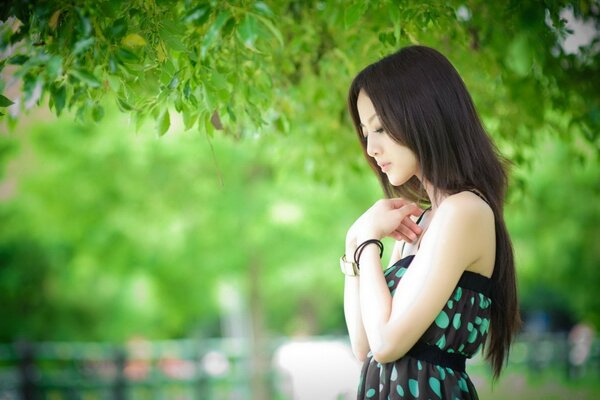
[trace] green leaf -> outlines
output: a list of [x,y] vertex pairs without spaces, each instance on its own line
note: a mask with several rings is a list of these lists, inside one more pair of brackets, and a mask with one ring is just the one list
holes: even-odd
[[184,22],[187,23],[193,23],[197,26],[201,26],[207,21],[210,14],[210,10],[209,5],[203,4],[198,6],[191,10],[189,14],[185,17]]
[[509,68],[519,76],[523,77],[529,74],[533,61],[533,53],[528,38],[526,34],[520,34],[509,45],[506,57],[506,63]]
[[244,18],[240,25],[238,26],[237,31],[242,42],[245,46],[250,48],[254,48],[254,43],[258,35],[257,32],[257,20],[251,14],[247,14]]
[[230,97],[231,92],[229,83],[224,75],[220,73],[216,70],[214,70],[211,75],[209,81],[211,86],[220,97],[224,100]]
[[133,110],[133,108],[128,102],[123,99],[119,97],[117,99],[117,104],[119,108],[123,111],[129,111]]
[[54,103],[54,106],[57,114],[59,117],[66,103],[66,89],[64,85],[60,86],[56,85],[53,85],[50,90],[51,97]]
[[362,0],[355,3],[348,7],[344,11],[344,22],[345,28],[349,28],[356,24],[361,17],[367,10],[367,2]]
[[175,110],[180,113],[183,111],[184,106],[183,102],[181,98],[177,98],[174,102]]
[[23,55],[17,55],[8,59],[8,64],[17,65],[22,65],[27,61],[29,60],[29,56]]
[[210,138],[214,137],[214,133],[215,129],[211,121],[211,114],[207,112],[202,112],[199,117],[198,122],[198,131],[203,134],[205,134]]
[[170,126],[170,117],[169,112],[166,108],[161,114],[157,122],[157,131],[159,135],[159,136],[163,136],[166,133]]
[[388,44],[389,45],[395,45],[396,43],[396,39],[394,33],[390,32],[380,32],[378,38],[380,43],[384,44],[384,45]]
[[206,113],[205,118],[205,131],[208,136],[212,138],[213,136],[214,138],[215,128],[212,122],[211,117],[212,117],[210,113]]
[[197,120],[199,115],[195,112],[185,109],[182,114],[185,130],[187,130],[191,129]]
[[124,63],[135,63],[139,62],[139,59],[137,55],[131,51],[124,48],[119,48],[116,54],[118,59]]
[[168,88],[172,90],[176,88],[177,87],[179,83],[179,79],[177,75],[178,74],[175,74],[170,81],[168,85]]
[[93,45],[95,41],[95,38],[91,37],[89,38],[83,39],[77,42],[74,47],[72,55],[76,55],[82,52],[83,52]]
[[162,39],[167,47],[175,51],[186,51],[187,48],[183,42],[183,35],[184,31],[180,25],[180,21],[168,20],[170,21],[165,21],[159,31],[160,38]]
[[257,16],[258,20],[268,28],[271,32],[277,41],[278,41],[279,45],[283,47],[284,45],[283,35],[281,33],[274,25],[270,20],[266,18],[261,16]]
[[234,123],[237,122],[237,118],[234,110],[229,103],[226,108],[227,113],[231,119]]
[[187,80],[184,86],[183,91],[184,97],[187,99],[189,99],[191,94],[191,89],[190,82],[191,81]]
[[38,86],[38,79],[39,77],[33,74],[29,73],[24,76],[23,81],[23,91],[25,94],[25,99],[26,101],[30,99],[34,96],[34,92],[36,92],[36,86]]
[[99,122],[103,118],[104,114],[104,110],[103,107],[98,104],[96,104],[92,109],[92,117],[95,122]]
[[272,17],[273,13],[271,9],[270,9],[268,5],[261,1],[259,1],[254,3],[252,7],[260,13],[267,16]]
[[137,112],[133,114],[133,117],[135,121],[135,131],[137,134],[140,130],[147,116],[147,114],[143,112]]
[[11,100],[2,95],[0,95],[0,107],[7,107],[15,103],[11,101]]
[[201,86],[201,91],[203,95],[204,104],[207,109],[212,109],[216,108],[217,103],[218,99],[214,98],[216,97],[214,92],[205,85]]
[[50,81],[54,81],[55,80],[61,75],[62,75],[62,57],[58,56],[53,56],[47,64],[46,69],[47,74]]
[[101,82],[91,73],[87,71],[83,70],[74,69],[69,71],[70,74],[78,79],[83,83],[90,87],[95,88],[99,87],[101,86]]
[[111,54],[109,57],[108,66],[109,64],[109,71],[111,74],[115,74],[117,71],[117,60],[114,54]]
[[213,24],[211,25],[203,39],[203,45],[206,49],[213,45],[214,41],[216,40],[219,35],[221,29],[231,17],[231,14],[227,11],[221,11],[218,15]]
[[80,19],[80,23],[79,27],[84,36],[88,36],[91,34],[92,30],[92,25],[88,16],[84,14],[84,12],[82,8],[76,8],[76,10],[79,15]]
[[127,31],[127,21],[125,18],[122,18],[118,19],[109,27],[108,32],[108,37],[114,40],[118,40],[122,38],[125,34]]
[[221,31],[221,37],[225,37],[229,36],[232,32],[236,24],[236,19],[234,18],[229,18],[226,23],[223,27]]
[[146,40],[140,35],[136,33],[132,33],[122,38],[121,43],[125,46],[131,48],[143,47],[147,44]]
[[107,75],[107,77],[106,78],[109,84],[109,86],[114,92],[118,92],[121,87],[121,81],[117,76],[111,75]]

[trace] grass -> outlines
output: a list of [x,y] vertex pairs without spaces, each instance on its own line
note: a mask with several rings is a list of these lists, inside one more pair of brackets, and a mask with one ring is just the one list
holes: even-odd
[[540,399],[547,400],[596,400],[600,398],[600,370],[589,370],[581,377],[574,379],[567,379],[565,370],[555,367],[545,369],[537,373],[529,371],[525,366],[509,366],[504,370],[500,379],[492,384],[489,369],[483,365],[468,366],[468,372],[477,389],[481,399],[490,400],[519,400],[523,399],[534,400]]

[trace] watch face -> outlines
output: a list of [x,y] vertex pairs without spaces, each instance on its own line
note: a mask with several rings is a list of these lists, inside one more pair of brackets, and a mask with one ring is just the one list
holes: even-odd
[[354,262],[350,262],[346,260],[345,255],[340,258],[340,266],[341,270],[345,275],[352,276],[357,276],[358,274],[358,270],[357,266]]

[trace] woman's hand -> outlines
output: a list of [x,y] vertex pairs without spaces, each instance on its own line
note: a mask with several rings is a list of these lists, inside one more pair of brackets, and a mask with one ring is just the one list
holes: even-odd
[[397,240],[404,240],[410,243],[414,242],[423,231],[410,217],[411,215],[420,216],[423,211],[416,204],[401,198],[379,200],[362,215],[358,218],[349,231],[348,236],[352,233],[355,242],[361,242],[368,239],[380,239],[384,237],[389,236]]

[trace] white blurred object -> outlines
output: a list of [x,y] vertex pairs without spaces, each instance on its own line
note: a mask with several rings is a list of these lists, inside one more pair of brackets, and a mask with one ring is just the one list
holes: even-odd
[[291,341],[279,347],[275,353],[273,361],[278,372],[287,379],[280,389],[294,400],[308,400],[355,399],[360,375],[361,363],[355,359],[348,344],[341,341],[310,341]]
[[218,377],[226,375],[230,370],[230,365],[229,361],[226,356],[222,353],[217,351],[210,351],[203,357],[202,362],[203,367],[206,372],[210,375],[214,377]]
[[568,29],[573,30],[572,34],[566,37],[563,41],[562,46],[565,52],[569,54],[575,54],[579,53],[579,46],[588,46],[598,34],[593,19],[585,20],[575,17],[572,7],[568,7],[561,10],[560,15],[561,18],[567,21],[566,25]]
[[569,343],[571,348],[569,354],[569,360],[573,366],[583,366],[589,358],[594,337],[595,337],[595,333],[592,327],[584,323],[579,323],[572,328],[568,337]]

